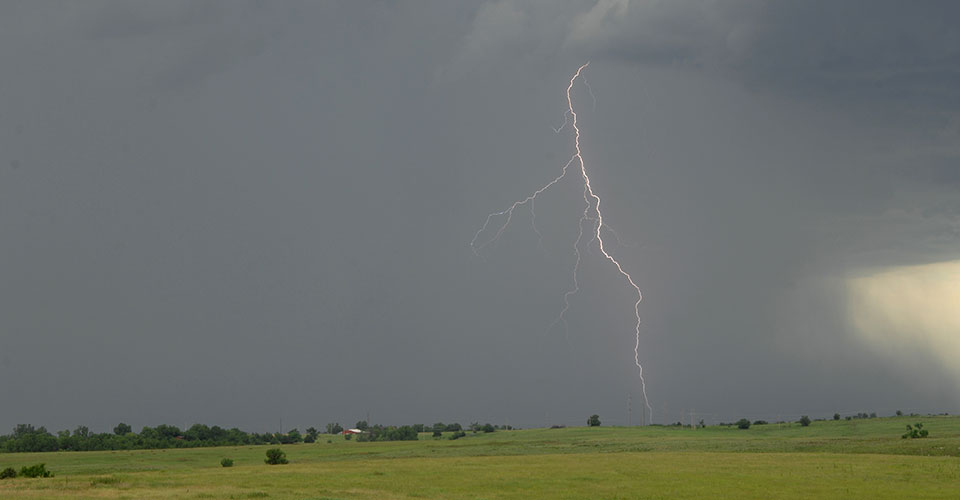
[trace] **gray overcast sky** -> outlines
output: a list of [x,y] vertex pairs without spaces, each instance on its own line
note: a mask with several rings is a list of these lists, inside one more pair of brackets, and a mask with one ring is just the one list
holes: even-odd
[[623,240],[611,248],[643,290],[640,355],[656,422],[675,421],[692,409],[709,421],[841,412],[960,411],[960,112],[960,6],[948,1],[718,2],[616,0],[437,2],[15,1],[0,3],[0,432],[24,421],[53,427],[206,423],[260,430],[365,419],[383,423],[487,420],[517,425],[580,424],[592,412],[608,423],[627,423],[627,394],[639,409],[630,289],[594,248],[582,247],[581,290],[571,301],[568,332],[550,327],[570,286],[582,186],[571,176],[537,200],[541,246],[522,209],[499,240],[475,258],[468,244],[488,213],[502,210],[556,176],[572,152],[570,130],[552,131],[563,121],[565,84],[581,63],[596,100],[581,83],[573,88],[587,165],[608,222]]

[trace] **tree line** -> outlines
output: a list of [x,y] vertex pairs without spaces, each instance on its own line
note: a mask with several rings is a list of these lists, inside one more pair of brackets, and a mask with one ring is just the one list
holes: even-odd
[[[111,433],[95,433],[85,426],[80,426],[72,431],[63,430],[54,434],[42,426],[36,427],[26,424],[17,425],[11,434],[0,435],[0,452],[91,451],[208,447],[250,445],[315,443],[322,432],[312,426],[302,433],[296,427],[285,433],[249,433],[236,428],[225,429],[215,425],[196,424],[184,430],[172,425],[144,426],[138,434],[128,425],[120,422]],[[357,436],[357,441],[376,441],[417,440],[419,433],[432,431],[436,435],[445,432],[462,432],[463,428],[459,423],[447,424],[440,422],[432,425],[422,424],[396,426],[370,425],[365,421],[358,421],[354,427],[365,432]],[[512,427],[487,424],[481,425],[475,422],[470,425],[470,430],[477,432],[491,432]],[[339,435],[344,429],[341,423],[326,424],[326,434]]]
[[26,424],[18,424],[11,434],[0,436],[0,452],[86,451],[179,448],[268,444],[288,444],[305,441],[304,436],[294,429],[287,433],[248,433],[236,428],[224,429],[218,426],[209,426],[202,424],[196,424],[185,430],[172,425],[146,426],[138,433],[133,432],[128,424],[119,424],[112,433],[93,433],[85,426],[80,426],[72,431],[64,430],[53,434],[43,426],[37,427]]

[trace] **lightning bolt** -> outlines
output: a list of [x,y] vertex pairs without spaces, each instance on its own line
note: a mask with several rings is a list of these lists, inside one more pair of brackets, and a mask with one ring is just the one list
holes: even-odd
[[[581,135],[571,93],[575,83],[590,63],[586,63],[580,66],[570,80],[566,90],[567,109],[564,114],[564,120],[560,127],[553,130],[558,133],[569,124],[574,132],[574,140],[575,152],[564,166],[558,176],[526,197],[515,202],[505,210],[489,214],[484,223],[476,233],[470,243],[471,248],[478,257],[484,247],[498,240],[511,221],[515,210],[524,205],[529,205],[533,228],[542,243],[542,236],[536,226],[536,215],[534,211],[534,204],[537,197],[564,179],[573,164],[579,167],[579,172],[583,182],[583,197],[585,205],[578,224],[578,235],[574,243],[574,252],[576,259],[573,271],[573,287],[563,294],[563,306],[557,319],[551,324],[551,328],[558,323],[563,323],[567,327],[566,314],[569,310],[571,297],[579,292],[579,268],[582,258],[580,247],[585,234],[585,226],[592,237],[587,247],[596,240],[603,258],[611,263],[634,291],[637,299],[634,303],[635,327],[634,361],[638,371],[644,403],[652,422],[653,410],[648,400],[642,366],[639,355],[641,319],[639,309],[643,297],[641,290],[632,277],[612,254],[608,252],[603,236],[605,229],[619,241],[619,236],[604,221],[604,216],[601,210],[601,199],[595,192],[583,158],[580,141]],[[503,219],[493,237],[478,244],[479,237],[489,230],[493,221]],[[592,90],[588,85],[588,90],[593,98]]]

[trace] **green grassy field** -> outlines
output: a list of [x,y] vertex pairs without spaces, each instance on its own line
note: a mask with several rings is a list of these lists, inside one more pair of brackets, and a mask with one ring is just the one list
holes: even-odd
[[[960,498],[960,417],[901,417],[863,420],[816,422],[805,428],[797,424],[753,426],[748,431],[718,426],[695,430],[665,427],[536,429],[472,435],[456,440],[436,440],[424,435],[416,442],[361,443],[323,436],[319,443],[282,446],[291,464],[271,467],[262,463],[268,446],[133,451],[0,454],[0,469],[45,462],[56,478],[0,480],[0,498],[273,498],[277,499],[522,498],[728,498],[732,499],[769,498]],[[924,439],[901,439],[906,423],[923,422],[931,437]],[[218,462],[225,456],[235,460],[234,468],[222,468]]]

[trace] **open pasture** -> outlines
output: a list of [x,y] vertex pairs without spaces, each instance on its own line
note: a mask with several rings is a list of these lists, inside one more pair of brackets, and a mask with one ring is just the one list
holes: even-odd
[[[0,454],[0,468],[44,462],[57,476],[49,479],[17,479],[0,481],[0,498],[274,498],[278,499],[527,498],[957,498],[960,494],[960,418],[940,416],[814,422],[811,426],[767,424],[740,430],[733,427],[711,427],[696,430],[673,427],[535,429],[471,435],[455,441],[422,435],[420,441],[363,443],[322,436],[318,443],[282,446],[291,464],[271,466],[262,463],[267,446],[97,452]],[[900,439],[907,423],[923,421],[931,436],[924,439]],[[236,466],[226,469],[219,465],[221,457],[233,458]]]

